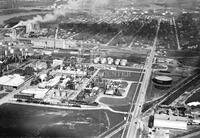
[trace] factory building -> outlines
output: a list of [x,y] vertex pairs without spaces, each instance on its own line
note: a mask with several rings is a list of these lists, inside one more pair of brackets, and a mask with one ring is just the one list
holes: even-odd
[[52,74],[63,75],[70,75],[71,74],[72,75],[83,76],[87,75],[87,72],[85,71],[83,71],[79,69],[75,70],[71,70],[70,68],[66,69],[65,70],[63,69],[59,69],[55,71],[52,71]]
[[4,89],[10,89],[8,90],[18,89],[24,85],[25,81],[24,76],[21,76],[17,74],[13,74],[15,75],[9,75],[0,77],[0,87]]
[[31,100],[35,99],[39,100],[43,100],[43,99],[48,91],[49,91],[49,89],[45,89],[33,88],[29,88],[31,89],[26,89],[22,91],[18,94],[15,95],[14,98],[22,100]]
[[153,123],[155,128],[161,128],[174,129],[183,130],[187,130],[187,118],[183,117],[169,115],[163,114],[155,114],[154,117],[154,123]]
[[[21,21],[16,25],[11,28],[13,29],[21,26],[25,27],[26,31],[27,34],[31,35],[31,33],[36,33],[40,32],[40,24],[37,22],[27,22]],[[14,35],[16,35],[15,33]]]
[[71,47],[75,47],[76,46],[76,42],[70,41],[70,40],[54,39],[31,39],[31,43],[33,44],[33,47],[40,48],[48,48],[55,49],[53,48],[62,49],[66,49]]
[[44,81],[39,84],[39,88],[51,88],[58,84],[60,80],[61,76],[58,76],[54,77],[55,78],[48,80],[50,81]]
[[40,28],[40,25],[37,23],[27,23],[26,26],[26,33],[35,32],[39,32]]
[[54,58],[52,66],[55,67],[60,65],[61,67],[63,65],[64,61],[63,60],[55,59]]

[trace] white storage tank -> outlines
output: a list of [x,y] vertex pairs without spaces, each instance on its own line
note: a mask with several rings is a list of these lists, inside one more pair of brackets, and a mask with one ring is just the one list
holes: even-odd
[[120,63],[120,59],[116,59],[115,61],[115,65],[119,65]]
[[42,74],[38,77],[40,78],[42,82],[45,81],[46,77],[47,79],[47,74]]
[[5,56],[8,56],[8,52],[9,51],[5,50]]
[[94,63],[97,64],[99,63],[100,59],[101,58],[97,57],[94,59]]
[[126,66],[127,64],[127,60],[126,59],[122,59],[120,62],[121,67],[122,66]]
[[105,64],[107,61],[107,59],[105,58],[101,58],[101,64]]
[[14,49],[10,49],[10,53],[13,54],[14,54]]
[[110,57],[106,60],[108,60],[108,64],[110,65],[113,64],[114,61],[113,58]]

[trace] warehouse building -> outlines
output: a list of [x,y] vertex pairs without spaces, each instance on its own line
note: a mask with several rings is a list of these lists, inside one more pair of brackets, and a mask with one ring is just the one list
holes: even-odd
[[19,74],[15,74],[13,75],[9,75],[0,77],[0,87],[4,89],[10,89],[8,90],[18,89],[24,85],[25,81],[25,77],[23,76],[17,75]]
[[31,89],[26,89],[22,91],[17,95],[14,96],[15,98],[20,99],[27,99],[25,100],[32,99],[36,99],[41,100],[45,97],[46,93],[50,90],[49,89],[45,89],[33,88],[29,88]]
[[153,123],[155,128],[161,128],[174,129],[183,130],[187,130],[187,118],[183,117],[169,115],[163,114],[155,114],[154,117],[154,123]]

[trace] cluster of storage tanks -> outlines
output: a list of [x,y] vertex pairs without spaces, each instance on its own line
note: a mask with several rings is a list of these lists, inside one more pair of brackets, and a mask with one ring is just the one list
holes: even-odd
[[111,57],[105,58],[96,57],[94,60],[95,65],[96,64],[100,64],[98,63],[103,64],[107,64],[112,65],[113,64],[117,65],[126,66],[128,61],[126,60],[128,59],[117,59],[115,60],[112,58]]

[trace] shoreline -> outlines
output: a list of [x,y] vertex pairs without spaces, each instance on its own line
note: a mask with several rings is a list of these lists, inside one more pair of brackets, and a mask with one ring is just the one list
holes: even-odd
[[64,110],[62,109],[67,110],[78,110],[76,111],[80,110],[79,111],[83,110],[85,111],[100,110],[107,110],[114,113],[125,114],[129,114],[126,112],[116,111],[107,106],[101,106],[97,107],[99,106],[95,107],[90,106],[74,107],[65,106],[53,105],[46,105],[42,104],[28,103],[23,102],[9,101],[10,102],[6,102],[5,104],[9,104],[22,105],[28,106],[39,107],[44,107],[58,109]]

